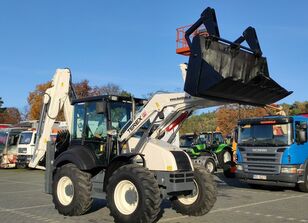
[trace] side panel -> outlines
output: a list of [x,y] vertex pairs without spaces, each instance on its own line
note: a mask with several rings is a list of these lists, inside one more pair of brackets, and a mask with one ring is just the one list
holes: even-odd
[[102,167],[104,167],[103,166],[96,156],[92,151],[81,145],[77,145],[71,147],[66,151],[60,154],[56,159],[54,163],[55,168],[56,167],[66,163],[74,163],[79,169],[84,170],[91,170],[95,168]]

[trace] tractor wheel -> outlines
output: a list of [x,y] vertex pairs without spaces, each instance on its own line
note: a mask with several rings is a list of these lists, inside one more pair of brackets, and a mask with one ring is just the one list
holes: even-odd
[[133,164],[128,164],[123,166],[122,166],[115,171],[110,178],[107,185],[107,206],[110,210],[110,215],[114,218],[115,222],[128,223],[134,222],[138,223],[144,222],[149,223],[154,222],[159,212],[161,200],[159,187],[153,173],[147,169],[139,165]]
[[207,170],[208,173],[213,174],[215,172],[216,168],[216,164],[214,160],[210,158],[206,160],[204,165],[206,170]]
[[304,181],[303,183],[299,183],[298,185],[298,189],[302,192],[306,192],[307,194],[308,190],[308,165],[305,172]]
[[209,174],[204,167],[200,166],[195,166],[194,174],[195,180],[194,178],[195,188],[193,191],[192,195],[182,196],[175,197],[171,199],[172,208],[177,212],[184,215],[195,216],[200,216],[204,215],[209,212],[214,205],[216,201],[217,193],[216,183],[214,181],[213,175]]
[[222,169],[223,168],[224,164],[230,161],[232,161],[232,155],[231,150],[230,150],[226,148],[218,154],[218,157],[219,165]]
[[85,213],[90,209],[92,204],[91,192],[92,186],[91,181],[91,174],[84,172],[80,170],[73,164],[66,164],[58,169],[55,174],[52,189],[53,202],[56,208],[60,214],[72,216],[76,216],[81,215]]

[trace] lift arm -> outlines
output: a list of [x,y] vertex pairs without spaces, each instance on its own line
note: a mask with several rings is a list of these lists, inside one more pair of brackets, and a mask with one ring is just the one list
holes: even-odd
[[52,81],[52,87],[46,90],[43,101],[43,107],[41,112],[37,135],[34,152],[33,156],[29,164],[29,168],[45,169],[43,162],[46,153],[47,145],[47,141],[50,141],[50,135],[52,131],[52,127],[58,116],[60,111],[63,109],[65,120],[67,123],[69,131],[71,128],[73,107],[71,104],[71,97],[75,97],[74,92],[71,87],[71,74],[69,69],[57,69]]

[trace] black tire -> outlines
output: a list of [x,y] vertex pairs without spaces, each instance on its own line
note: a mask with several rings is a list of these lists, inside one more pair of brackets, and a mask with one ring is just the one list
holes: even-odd
[[[155,221],[158,214],[160,210],[161,196],[157,181],[156,180],[153,173],[147,169],[139,165],[133,164],[129,164],[122,166],[115,171],[109,179],[107,186],[106,198],[107,200],[107,206],[110,211],[110,215],[114,218],[115,222],[128,223],[136,222],[137,223],[150,223]],[[117,186],[121,185],[122,182],[127,182],[127,181],[135,187],[136,191],[132,190],[135,194],[137,191],[138,198],[135,210],[131,210],[131,213],[125,213],[121,212],[121,208],[117,207],[115,199],[116,194],[121,194],[114,192],[117,190]],[[125,194],[125,199],[127,195],[128,190]],[[130,201],[124,200],[128,203]]]
[[223,168],[225,163],[226,163],[224,160],[224,155],[227,153],[229,153],[231,158],[230,162],[231,160],[232,162],[232,152],[230,151],[233,151],[229,148],[227,147],[225,148],[219,153],[217,155],[219,166],[219,167]]
[[257,184],[248,183],[249,187],[253,189],[262,189],[263,187],[263,185]]
[[299,183],[298,185],[298,189],[302,192],[308,193],[308,167],[307,165],[304,177],[304,181],[303,183]]
[[[87,212],[91,207],[93,200],[91,197],[91,191],[92,187],[91,180],[91,174],[80,170],[73,164],[67,164],[57,169],[54,178],[52,188],[53,204],[54,202],[56,208],[60,214],[67,216],[67,215],[72,216],[76,216],[81,215]],[[72,201],[68,204],[62,204],[58,196],[58,185],[60,180],[64,178],[65,177],[70,179],[73,185],[73,197]]]
[[196,183],[199,189],[196,200],[192,203],[190,204],[186,204],[182,203],[179,197],[175,197],[171,199],[171,203],[172,207],[175,211],[184,215],[195,216],[200,216],[204,215],[210,211],[214,205],[216,201],[217,197],[217,191],[216,184],[214,181],[213,175],[208,173],[204,167],[200,166],[195,166],[194,175],[195,179],[195,183]]
[[232,172],[232,168],[235,168],[236,166],[236,165],[233,161],[229,161],[225,163],[223,167],[223,172],[225,177],[228,178],[235,178],[235,172]]
[[208,173],[213,174],[214,174],[214,173],[216,170],[216,164],[214,160],[210,158],[208,158],[205,162],[204,166]]

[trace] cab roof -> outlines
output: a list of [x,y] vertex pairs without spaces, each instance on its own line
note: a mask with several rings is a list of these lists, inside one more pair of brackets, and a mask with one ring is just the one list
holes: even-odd
[[[132,102],[132,97],[125,96],[113,95],[100,95],[98,96],[94,96],[83,98],[76,99],[72,100],[72,105],[76,104],[77,103],[85,102],[98,101],[110,101],[127,102]],[[146,99],[137,98],[133,98],[136,104],[144,105],[147,101]]]

